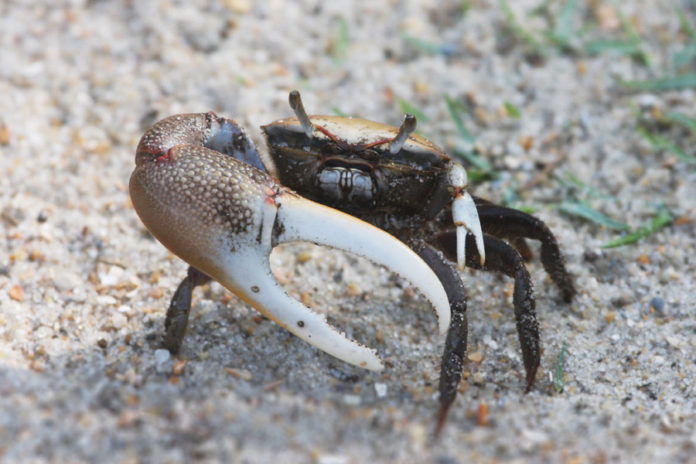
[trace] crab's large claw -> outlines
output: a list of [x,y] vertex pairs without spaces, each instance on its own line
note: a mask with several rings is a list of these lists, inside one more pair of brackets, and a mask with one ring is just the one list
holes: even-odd
[[475,237],[476,245],[480,258],[480,263],[482,267],[485,262],[485,251],[483,235],[476,206],[470,194],[465,190],[468,182],[466,172],[462,166],[457,163],[452,163],[449,169],[448,177],[450,185],[454,193],[454,199],[452,203],[452,209],[453,221],[456,228],[456,239],[457,263],[460,270],[463,270],[465,265],[465,245],[467,232],[472,234]]
[[279,185],[276,180],[265,173],[228,155],[217,152],[197,143],[186,143],[166,148],[142,142],[136,157],[136,168],[130,179],[130,193],[135,208],[142,221],[157,239],[178,256],[217,281],[262,313],[302,339],[346,362],[376,371],[383,366],[374,351],[347,338],[329,325],[323,317],[287,295],[272,275],[268,259],[272,247],[282,242],[304,240],[345,250],[364,256],[407,278],[431,301],[437,313],[441,333],[445,333],[450,321],[449,303],[441,283],[425,262],[400,241],[379,229],[348,215],[305,199]]

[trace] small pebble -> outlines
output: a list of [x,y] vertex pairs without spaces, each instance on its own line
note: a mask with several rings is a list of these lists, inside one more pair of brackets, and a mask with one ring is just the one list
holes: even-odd
[[111,315],[110,319],[111,323],[114,327],[118,329],[122,328],[126,326],[128,321],[126,316],[120,312],[116,312]]
[[162,297],[164,293],[162,288],[158,286],[159,287],[155,287],[151,290],[149,294],[151,298],[156,299],[158,299]]
[[24,296],[22,287],[18,285],[15,285],[10,288],[9,293],[10,298],[11,298],[16,301],[22,301]]
[[171,356],[169,351],[165,349],[157,349],[154,353],[155,362],[158,364],[162,364],[166,362],[170,359],[170,355]]
[[63,272],[54,277],[53,283],[57,290],[61,291],[66,291],[77,288],[83,283],[83,279],[82,279],[74,273],[67,272]]
[[318,464],[344,464],[350,462],[346,456],[338,455],[327,454],[325,455],[320,455],[315,459]]
[[346,296],[347,296],[351,297],[360,295],[362,293],[361,289],[359,285],[355,283],[352,283],[347,286],[346,291]]
[[488,410],[487,405],[485,402],[481,402],[479,405],[477,413],[477,425],[480,426],[486,426],[488,422]]
[[344,403],[351,406],[357,406],[361,404],[361,397],[357,395],[347,394],[346,393],[343,398]]
[[3,125],[4,126],[0,126],[0,145],[5,145],[9,144],[11,137],[10,131]]
[[664,310],[664,302],[663,298],[659,297],[655,297],[653,298],[652,298],[649,304],[651,309],[658,313],[658,315],[662,315],[661,316],[665,315]]
[[228,9],[234,13],[241,14],[247,13],[251,10],[253,3],[249,0],[223,0],[223,5]]
[[172,374],[177,376],[181,375],[188,361],[184,360],[180,360],[175,362],[174,363],[172,369]]
[[387,384],[383,383],[375,383],[374,387],[378,398],[384,398],[387,394],[387,388],[388,390]]
[[229,367],[226,367],[225,370],[226,373],[234,376],[243,380],[250,381],[253,377],[252,373],[249,371],[245,369],[237,369]]
[[159,349],[154,352],[155,362],[155,368],[158,373],[163,374],[167,374],[171,373],[172,366],[172,362],[170,358],[170,354],[168,350],[164,349]]

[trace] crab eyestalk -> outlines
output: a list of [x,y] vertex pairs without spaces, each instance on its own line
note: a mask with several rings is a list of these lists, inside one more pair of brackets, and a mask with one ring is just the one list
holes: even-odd
[[406,114],[397,134],[394,138],[389,144],[389,152],[393,155],[397,154],[401,150],[411,134],[414,132],[417,126],[417,120],[415,116],[410,114]]
[[485,251],[483,235],[476,206],[470,194],[466,190],[468,182],[468,178],[465,169],[457,163],[452,163],[449,169],[448,178],[454,197],[452,204],[452,209],[453,221],[456,228],[456,245],[457,263],[460,270],[463,270],[465,266],[465,249],[467,232],[472,234],[475,239],[477,249],[479,253],[481,266],[485,265]]
[[178,115],[159,122],[143,136],[136,157],[136,167],[130,179],[130,192],[134,207],[144,224],[160,242],[190,265],[217,281],[260,312],[305,341],[346,362],[371,370],[381,370],[382,363],[374,351],[348,338],[331,327],[323,317],[286,294],[271,272],[269,257],[272,248],[281,243],[300,240],[330,246],[363,256],[403,276],[417,286],[433,305],[438,317],[440,333],[445,333],[450,323],[449,303],[444,288],[429,266],[409,248],[391,235],[354,217],[306,199],[281,186],[271,176],[235,158],[235,153],[222,153],[205,147],[211,134],[210,119],[202,119],[201,115]]
[[304,108],[299,91],[294,90],[289,93],[289,103],[291,108],[295,112],[296,116],[302,127],[307,137],[310,138],[313,136],[315,130],[314,126],[311,121]]

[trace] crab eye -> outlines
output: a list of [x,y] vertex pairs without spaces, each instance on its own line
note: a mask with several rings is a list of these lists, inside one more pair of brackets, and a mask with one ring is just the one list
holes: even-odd
[[406,114],[397,134],[394,139],[390,142],[389,147],[389,151],[393,156],[401,150],[411,134],[415,131],[417,124],[417,120],[415,116],[410,114]]
[[294,90],[289,93],[289,103],[308,138],[312,138],[315,130],[314,126],[311,121],[304,108],[299,91]]

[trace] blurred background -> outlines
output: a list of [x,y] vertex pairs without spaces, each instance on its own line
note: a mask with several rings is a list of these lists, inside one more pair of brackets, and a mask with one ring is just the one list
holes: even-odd
[[[321,463],[384,462],[690,462],[696,448],[694,282],[694,218],[696,206],[696,5],[693,1],[507,0],[322,2],[318,1],[9,1],[0,4],[0,421],[0,460],[7,462],[317,462]],[[308,113],[348,115],[399,125],[405,112],[417,115],[419,131],[465,165],[475,194],[538,215],[554,230],[580,291],[576,301],[566,306],[537,261],[530,262],[545,352],[535,387],[526,396],[511,301],[512,281],[502,276],[466,271],[462,275],[469,293],[469,356],[458,399],[439,442],[431,441],[442,341],[426,302],[404,281],[361,259],[303,243],[273,252],[274,272],[288,291],[388,359],[386,371],[374,374],[344,365],[269,323],[214,283],[195,294],[193,320],[181,358],[155,356],[168,301],[187,268],[148,235],[132,209],[127,190],[135,145],[153,122],[175,113],[212,111],[237,121],[264,151],[259,126],[292,114],[286,96],[299,88]]]

